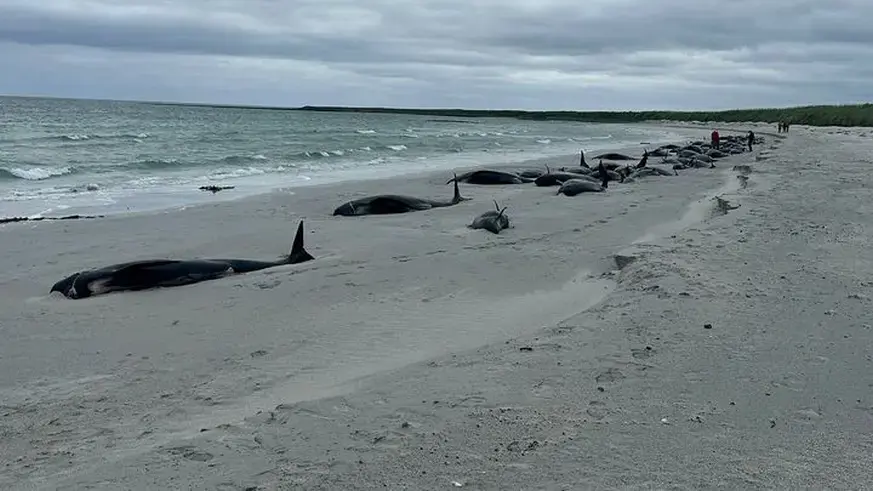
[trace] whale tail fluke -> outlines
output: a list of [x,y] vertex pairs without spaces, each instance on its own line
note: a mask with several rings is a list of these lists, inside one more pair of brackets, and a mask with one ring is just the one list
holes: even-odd
[[471,198],[461,196],[459,188],[458,181],[456,173],[454,177],[450,182],[454,182],[454,192],[452,202],[452,204],[457,204],[463,201],[470,200]]
[[289,264],[296,264],[316,259],[306,251],[304,247],[304,236],[303,219],[299,223],[297,231],[290,252],[285,260]]
[[463,201],[471,200],[472,198],[465,197],[461,196],[458,183],[458,178],[456,174],[457,173],[453,173],[453,178],[447,181],[445,184],[454,183],[454,194],[452,199],[451,204],[457,204]]

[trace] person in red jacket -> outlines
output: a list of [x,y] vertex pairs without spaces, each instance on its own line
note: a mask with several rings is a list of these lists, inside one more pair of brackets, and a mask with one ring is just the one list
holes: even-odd
[[711,134],[712,147],[716,149],[718,149],[719,148],[720,136],[717,130],[713,130]]

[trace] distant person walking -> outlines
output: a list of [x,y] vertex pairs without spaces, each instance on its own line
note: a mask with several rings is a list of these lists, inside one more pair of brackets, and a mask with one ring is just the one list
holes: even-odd
[[748,146],[750,153],[753,149],[753,145],[755,137],[754,133],[750,130],[748,133]]
[[711,134],[711,143],[713,148],[718,149],[719,149],[720,140],[720,136],[717,130],[713,130]]

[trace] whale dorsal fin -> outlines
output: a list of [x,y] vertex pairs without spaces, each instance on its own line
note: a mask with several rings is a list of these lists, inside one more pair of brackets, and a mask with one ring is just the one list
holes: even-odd
[[297,231],[290,251],[286,259],[289,264],[295,264],[315,259],[304,249],[304,234],[303,219],[299,223]]

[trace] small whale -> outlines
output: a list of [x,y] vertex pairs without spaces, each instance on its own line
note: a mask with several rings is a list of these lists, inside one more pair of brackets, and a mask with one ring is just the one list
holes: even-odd
[[589,167],[560,167],[558,170],[562,172],[567,172],[580,175],[591,175],[594,170]]
[[535,179],[545,173],[539,169],[526,169],[519,172],[518,175],[523,178]]
[[563,183],[556,194],[563,194],[566,196],[574,196],[586,192],[600,192],[605,191],[606,188],[602,185],[588,180],[578,179],[572,179]]
[[595,159],[618,160],[635,160],[635,158],[624,154],[611,152],[609,153],[605,153],[594,157]]
[[608,187],[609,176],[601,165],[599,170],[600,170],[601,183],[592,182],[592,181],[584,179],[572,179],[564,182],[558,190],[557,195],[563,194],[566,196],[574,196],[586,192],[604,192]]
[[489,210],[476,217],[468,227],[472,229],[485,229],[495,234],[499,234],[501,230],[509,228],[510,224],[509,219],[505,214],[506,207],[500,209],[496,199],[494,202],[496,210]]
[[350,201],[334,209],[333,216],[357,216],[372,215],[395,214],[427,210],[434,208],[453,206],[469,199],[461,196],[456,179],[448,182],[454,182],[454,194],[452,199],[448,201],[433,200],[401,195],[378,195],[366,197]]
[[447,184],[453,181],[458,182],[458,181],[470,184],[489,185],[512,184],[520,184],[533,182],[533,179],[524,177],[514,173],[508,172],[485,169],[466,172],[460,176],[456,176],[447,182]]
[[264,269],[278,266],[302,263],[315,259],[304,249],[303,222],[301,219],[289,255],[274,261],[265,261],[242,259],[201,259],[185,260],[159,259],[143,260],[112,265],[101,268],[77,272],[57,282],[51,287],[50,292],[58,292],[71,299],[81,299],[111,292],[144,290],[153,288],[181,286]]
[[534,184],[539,187],[543,187],[559,185],[568,180],[579,178],[587,178],[590,176],[566,172],[552,172],[550,168],[546,165],[546,173],[535,179]]

